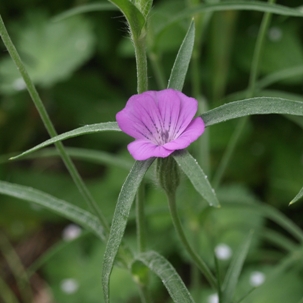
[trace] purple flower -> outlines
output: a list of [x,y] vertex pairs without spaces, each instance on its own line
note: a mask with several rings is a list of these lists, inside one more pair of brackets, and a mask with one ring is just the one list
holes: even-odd
[[118,124],[121,130],[132,137],[136,139],[128,145],[128,150],[135,160],[145,160],[152,157],[159,157],[163,158],[167,157],[176,150],[180,150],[186,148],[204,132],[205,126],[201,116],[193,119],[197,111],[198,103],[194,98],[188,97],[179,91],[171,89],[167,89],[160,91],[147,91],[141,94],[133,95],[128,101],[124,109],[117,113],[116,118]]

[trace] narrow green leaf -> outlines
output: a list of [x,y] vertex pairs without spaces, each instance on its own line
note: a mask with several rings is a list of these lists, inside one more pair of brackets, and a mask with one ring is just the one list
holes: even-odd
[[172,88],[177,90],[182,91],[189,64],[191,59],[194,44],[195,38],[195,24],[193,19],[190,24],[189,28],[183,41],[180,47],[172,69],[169,81],[168,82],[168,88]]
[[28,150],[17,156],[10,158],[11,160],[16,159],[38,150],[44,147],[60,141],[78,136],[86,134],[89,134],[102,131],[121,131],[116,122],[106,122],[104,123],[100,123],[88,125],[67,132],[53,137],[34,147]]
[[59,14],[52,18],[53,23],[54,22],[58,22],[76,15],[85,13],[89,12],[102,11],[108,11],[117,10],[117,8],[113,5],[109,3],[90,3],[92,4],[81,5],[63,12]]
[[103,240],[105,240],[104,231],[97,217],[88,212],[65,201],[54,197],[48,194],[30,187],[9,183],[4,181],[0,181],[0,194],[6,195],[30,202],[32,202],[42,206],[66,218],[71,220],[88,229],[94,233]]
[[227,271],[222,288],[223,292],[222,293],[222,303],[228,303],[232,302],[232,301],[240,274],[246,257],[249,249],[252,237],[253,232],[250,232],[238,249],[236,253],[235,253]]
[[118,7],[124,15],[130,27],[131,32],[134,37],[134,38],[138,38],[142,35],[142,30],[145,24],[145,19],[141,12],[139,10],[131,1],[127,0],[108,0],[112,3]]
[[209,204],[210,206],[221,207],[215,193],[210,184],[206,176],[201,168],[197,162],[185,149],[181,151],[177,151],[172,154],[174,158],[183,171],[188,177],[195,188],[200,194]]
[[105,251],[102,273],[102,282],[105,301],[107,303],[109,302],[109,283],[110,277],[114,263],[115,258],[119,249],[121,243],[128,219],[131,206],[136,194],[140,184],[146,172],[154,160],[154,157],[145,161],[136,161],[132,169],[126,179],[121,189],[118,199],[113,218],[109,236]]
[[303,196],[303,187],[302,187],[298,194],[294,197],[290,203],[291,206],[293,204],[300,200]]
[[174,23],[185,18],[192,17],[199,14],[209,12],[221,11],[232,10],[244,10],[266,12],[286,16],[303,17],[303,11],[299,8],[292,8],[285,6],[258,1],[223,1],[215,3],[208,3],[197,5],[193,7],[183,10],[181,13],[174,16],[170,19],[157,30],[157,36],[169,26]]
[[287,114],[292,115],[303,116],[303,102],[290,100],[279,98],[261,97],[257,97],[228,103],[211,110],[201,115],[202,118],[206,126],[217,124],[229,120],[246,116],[250,115],[263,114]]
[[153,272],[160,278],[164,285],[167,289],[174,303],[194,303],[194,301],[182,280],[172,265],[162,256],[156,252],[152,251],[148,251],[140,254],[134,259],[140,261],[144,264]]
[[151,9],[153,2],[153,0],[135,0],[135,3],[136,5],[144,16],[147,17]]

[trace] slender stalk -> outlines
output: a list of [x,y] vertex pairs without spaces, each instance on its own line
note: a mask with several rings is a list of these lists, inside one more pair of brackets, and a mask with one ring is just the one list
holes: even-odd
[[[58,135],[49,117],[47,112],[37,91],[30,77],[27,72],[21,59],[8,34],[1,16],[0,17],[0,35],[12,59],[17,67],[25,82],[29,93],[37,109],[46,129],[51,137]],[[109,228],[107,223],[97,204],[91,195],[78,172],[71,159],[65,150],[63,144],[60,142],[56,142],[55,145],[65,165],[77,187],[79,191],[89,206],[92,212],[97,215],[102,225],[106,232],[108,232]]]
[[[262,48],[266,34],[270,21],[271,13],[265,13],[262,20],[257,39],[254,51],[249,81],[247,92],[247,98],[253,97],[255,91],[258,74]],[[237,125],[233,135],[228,144],[220,163],[215,176],[214,179],[217,188],[220,183],[226,169],[234,152],[240,137],[242,135],[248,120],[248,116],[240,120]],[[276,0],[269,0],[268,3],[274,3]]]
[[[139,94],[148,90],[148,79],[147,68],[146,45],[146,35],[143,28],[143,32],[140,37],[134,37],[132,34],[133,45],[134,45],[136,61],[137,77],[137,90],[138,94]],[[146,249],[145,234],[145,224],[144,201],[144,180],[140,186],[136,198],[136,216],[138,244],[139,251],[142,252]],[[140,290],[140,294],[142,303],[152,303],[148,287],[148,282],[145,284],[137,284]]]
[[184,247],[194,262],[203,274],[213,288],[217,290],[217,283],[216,278],[215,278],[206,264],[197,254],[192,248],[187,239],[182,228],[180,220],[177,212],[176,201],[175,192],[174,194],[171,190],[170,192],[166,192],[167,194],[168,201],[171,214],[172,220],[178,235]]

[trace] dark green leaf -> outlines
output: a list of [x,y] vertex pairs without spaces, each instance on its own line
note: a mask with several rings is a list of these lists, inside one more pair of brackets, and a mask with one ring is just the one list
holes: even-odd
[[175,61],[171,73],[170,78],[168,82],[168,88],[172,88],[181,91],[183,87],[188,68],[191,59],[195,38],[195,24],[193,19],[192,21],[186,35],[180,47]]
[[145,24],[145,19],[141,12],[138,9],[131,1],[125,0],[108,0],[112,3],[118,7],[124,15],[127,20],[128,24],[129,24],[132,35],[136,38],[140,37],[142,33],[142,30]]
[[181,150],[183,151],[178,151],[173,154],[174,158],[182,170],[188,177],[195,188],[206,201],[212,206],[219,207],[220,205],[215,193],[210,184],[206,176],[201,168],[197,162],[186,150]]
[[30,202],[32,202],[42,206],[68,219],[69,219],[90,230],[103,240],[105,239],[103,228],[100,224],[99,220],[95,216],[90,213],[63,200],[54,197],[48,194],[30,187],[9,183],[4,181],[0,181],[0,193],[6,195]]
[[261,97],[257,97],[228,103],[211,110],[201,115],[202,118],[206,126],[212,125],[227,121],[233,119],[251,115],[262,114],[287,114],[292,115],[303,116],[303,102],[296,101],[279,98]]
[[135,259],[142,262],[144,264],[153,272],[159,277],[167,289],[171,297],[175,303],[194,303],[194,301],[182,280],[172,265],[162,256],[156,252],[152,251],[149,251],[144,253],[139,254]]

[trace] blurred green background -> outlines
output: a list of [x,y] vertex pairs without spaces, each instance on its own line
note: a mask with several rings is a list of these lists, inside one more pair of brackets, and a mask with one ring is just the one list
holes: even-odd
[[[90,12],[55,21],[58,15],[70,9],[86,4],[108,2],[104,1],[68,1],[13,0],[0,2],[0,13],[15,44],[38,90],[58,133],[63,132],[88,124],[115,120],[115,114],[122,109],[128,98],[136,92],[136,75],[134,53],[124,18],[114,7],[110,10]],[[234,251],[250,229],[256,230],[248,262],[239,285],[239,298],[248,289],[251,273],[259,271],[269,276],[275,266],[298,247],[298,240],[286,233],[285,228],[267,219],[274,209],[284,214],[299,228],[303,227],[301,202],[289,207],[289,203],[302,187],[303,143],[303,119],[272,115],[250,117],[222,180],[222,185],[217,191],[223,207],[219,210],[209,210],[185,179],[180,189],[179,202],[188,235],[208,262],[213,263],[213,248],[222,242]],[[250,11],[228,11],[197,16],[197,56],[193,58],[183,92],[206,101],[209,109],[231,101],[245,98],[255,43],[263,13]],[[25,85],[4,47],[0,41],[0,179],[37,188],[86,209],[85,204],[59,158],[37,156],[30,159],[8,162],[9,156],[19,153],[47,139],[48,135],[26,90]],[[303,101],[303,19],[273,15],[262,52],[256,96],[274,96]],[[53,302],[102,302],[100,275],[104,245],[97,242],[93,236],[85,235],[61,250],[46,263],[39,274],[50,286]],[[107,152],[117,160],[114,166],[75,159],[76,165],[107,218],[111,220],[119,190],[128,172],[119,164],[118,159],[125,160],[126,167],[133,162],[125,147],[132,139],[121,133],[102,133],[75,138],[64,142],[65,146]],[[150,19],[147,49],[149,60],[149,88],[155,90],[164,88],[178,50],[189,24],[189,18],[178,21],[159,33],[159,29],[175,14],[200,1],[155,0]],[[39,256],[60,239],[62,230],[68,222],[42,208],[4,196],[0,196],[0,228],[18,252],[26,245],[35,252],[37,243],[29,240],[38,233],[43,240],[46,230],[50,239],[35,256]],[[147,186],[148,246],[167,256],[187,283],[190,286],[194,275],[187,256],[180,247],[173,230],[164,194],[150,181]],[[242,302],[272,303],[297,302],[303,297],[302,282],[302,251],[300,265],[278,275]],[[232,121],[213,126],[207,130],[210,142],[209,179],[214,176],[228,142],[238,125],[238,121]],[[128,273],[119,268],[114,271],[112,282],[113,302],[139,302],[137,291]],[[200,277],[201,286],[191,285],[199,302],[211,303],[212,292]],[[156,302],[169,302],[168,296],[158,280],[154,279],[152,285]],[[133,213],[126,234],[127,242],[135,248],[135,222]],[[64,292],[61,288],[63,279],[73,279],[78,282],[75,292]],[[302,5],[302,1],[284,1],[276,3],[293,7]],[[222,271],[229,261],[222,259]],[[274,207],[264,211],[263,205]]]

